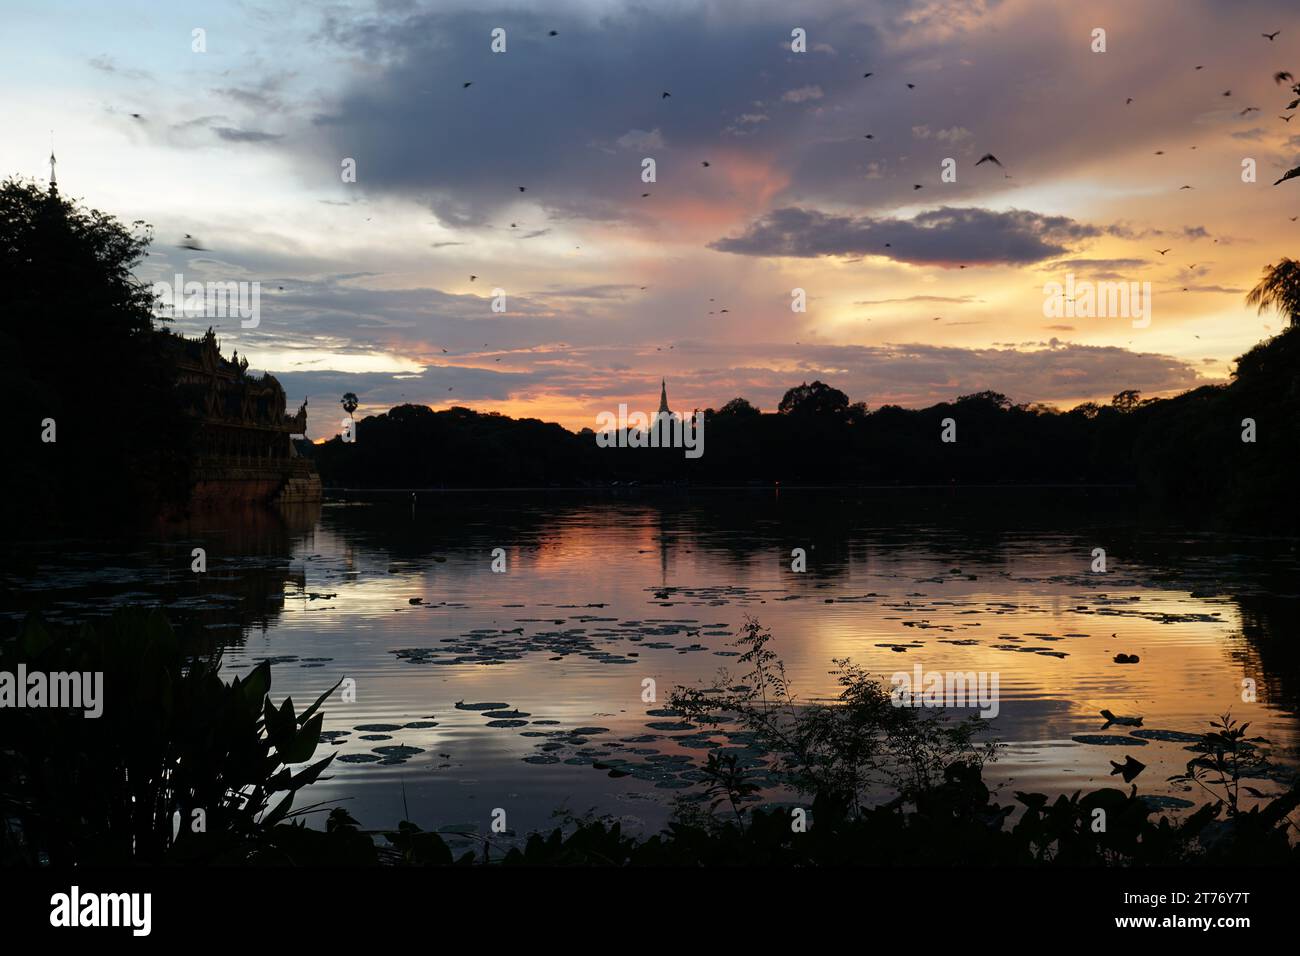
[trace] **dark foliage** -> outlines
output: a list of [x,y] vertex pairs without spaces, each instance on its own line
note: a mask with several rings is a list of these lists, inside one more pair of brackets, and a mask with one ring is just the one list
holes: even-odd
[[[5,290],[5,312],[0,329],[0,369],[11,391],[9,415],[15,424],[12,450],[0,481],[0,518],[9,528],[95,517],[133,519],[137,511],[154,507],[160,499],[178,498],[186,484],[188,425],[170,394],[174,379],[153,332],[151,291],[130,272],[144,257],[152,235],[139,221],[129,229],[107,214],[81,207],[54,192],[12,179],[0,184],[0,287]],[[54,419],[57,442],[41,441],[43,420]]]
[[228,685],[218,675],[219,655],[194,654],[201,649],[175,632],[160,612],[131,609],[116,612],[110,621],[77,629],[54,629],[32,614],[16,638],[0,648],[0,670],[15,673],[21,661],[29,672],[102,672],[102,715],[93,719],[74,709],[0,708],[0,815],[4,819],[3,862],[93,865],[176,862],[302,862],[290,851],[296,835],[277,824],[288,818],[297,791],[316,780],[334,756],[312,762],[324,716],[318,711],[329,691],[300,714],[287,698],[278,708],[269,701],[270,667],[266,661]]

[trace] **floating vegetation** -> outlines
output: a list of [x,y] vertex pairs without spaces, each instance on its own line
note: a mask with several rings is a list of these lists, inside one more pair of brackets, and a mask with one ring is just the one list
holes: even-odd
[[1202,739],[1202,735],[1177,731],[1153,729],[1142,729],[1131,732],[1131,736],[1141,739],[1180,743],[1199,743]]
[[1192,801],[1177,797],[1160,795],[1140,795],[1136,798],[1155,811],[1164,810],[1178,810],[1191,808],[1195,805]]
[[422,748],[405,745],[394,745],[388,746],[373,748],[374,752],[390,758],[395,757],[402,757],[407,758],[424,752]]
[[1105,746],[1146,746],[1147,740],[1127,735],[1098,735],[1077,735],[1070,738],[1077,743]]

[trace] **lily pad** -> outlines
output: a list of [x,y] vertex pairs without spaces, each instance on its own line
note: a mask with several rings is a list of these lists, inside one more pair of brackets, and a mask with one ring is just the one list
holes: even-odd
[[1202,735],[1184,732],[1154,729],[1142,729],[1131,732],[1131,736],[1149,740],[1157,740],[1166,742],[1189,743],[1200,743]]
[[386,757],[409,757],[424,752],[422,748],[405,745],[392,745],[381,747],[373,748],[374,752],[384,755]]

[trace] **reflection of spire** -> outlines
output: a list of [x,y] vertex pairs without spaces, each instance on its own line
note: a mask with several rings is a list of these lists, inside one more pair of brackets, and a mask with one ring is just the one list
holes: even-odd
[[661,396],[658,410],[660,414],[670,414],[670,410],[668,404],[666,394],[666,379],[661,379]]
[[666,514],[664,509],[660,507],[657,524],[661,569],[661,587],[668,588],[667,582],[669,558],[669,532],[666,526]]

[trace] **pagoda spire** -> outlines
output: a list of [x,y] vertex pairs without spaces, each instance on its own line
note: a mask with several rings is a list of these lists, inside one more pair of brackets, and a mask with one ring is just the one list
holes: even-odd
[[661,379],[661,396],[658,410],[660,414],[671,414],[666,395],[666,379]]

